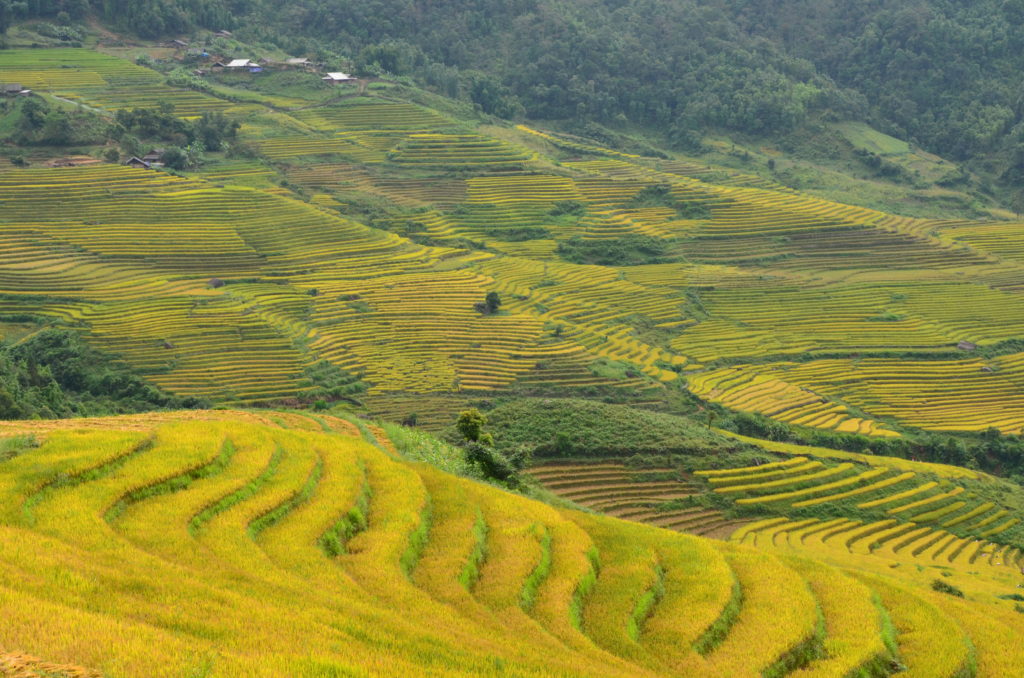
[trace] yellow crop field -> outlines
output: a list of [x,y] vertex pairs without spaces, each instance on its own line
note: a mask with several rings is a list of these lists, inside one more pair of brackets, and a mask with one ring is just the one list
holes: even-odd
[[[428,107],[432,98],[370,88],[335,98],[266,95],[228,79],[202,91],[169,86],[159,72],[107,53],[76,48],[4,50],[0,66],[10,81],[106,112],[170,101],[182,118],[218,111],[241,120],[240,140],[256,157],[216,161],[183,177],[107,165],[60,169],[10,168],[0,171],[0,293],[0,313],[65,322],[169,392],[243,404],[315,398],[317,365],[325,362],[367,387],[367,404],[382,413],[412,395],[498,393],[552,387],[566,394],[613,390],[638,399],[663,400],[667,389],[684,387],[707,401],[804,427],[879,438],[897,437],[905,427],[937,431],[1021,431],[1024,358],[1003,346],[1024,331],[1018,271],[1021,225],[917,220],[803,195],[767,178],[680,158],[643,156],[530,125],[500,126]],[[574,258],[565,247],[616,248],[634,238],[649,238],[663,252],[650,261]],[[501,313],[485,317],[475,307],[490,290],[502,295]],[[357,205],[383,203],[367,227]],[[443,420],[432,398],[424,420]],[[43,202],[56,192],[74,200]]]
[[[382,447],[366,443],[349,423],[282,412],[224,411],[70,420],[35,429],[37,443],[0,462],[0,606],[6,617],[0,632],[0,666],[77,667],[103,676],[174,675],[199,670],[216,675],[321,675],[325,671],[397,675],[645,676],[692,675],[834,675],[889,664],[894,656],[917,675],[956,675],[957,667],[977,665],[980,675],[1019,675],[1015,644],[1003,642],[1022,624],[995,594],[1014,576],[1010,548],[963,548],[948,566],[969,597],[951,600],[926,589],[927,574],[870,564],[883,556],[858,551],[840,555],[854,537],[883,539],[886,531],[854,522],[802,520],[791,529],[775,518],[746,526],[748,537],[772,530],[775,536],[750,548],[547,505],[402,459],[378,427],[372,429]],[[626,467],[598,463],[589,482],[579,466],[549,465],[540,474],[549,484],[584,489],[630,475]],[[3,436],[31,429],[31,423],[0,423]],[[888,557],[913,559],[909,545]]]
[[[741,441],[753,443],[767,450],[786,455],[794,455],[803,462],[808,457],[860,462],[864,464],[884,466],[897,470],[922,474],[927,473],[946,478],[984,478],[985,474],[958,466],[921,462],[893,457],[870,455],[833,449],[751,438],[727,431],[718,432]],[[789,460],[791,464],[796,460]],[[729,471],[722,471],[723,475]]]
[[[121,164],[143,146],[186,146],[194,137],[97,130],[101,141],[71,147],[19,144],[16,116],[3,132],[11,162],[0,167],[0,340],[11,348],[52,327],[73,333],[119,368],[185,403],[212,409],[47,421],[0,422],[0,676],[1024,677],[1024,499],[1010,481],[1007,450],[1024,433],[1024,222],[913,219],[804,194],[781,183],[786,174],[716,167],[676,150],[607,142],[542,128],[534,120],[515,125],[465,101],[417,88],[414,76],[361,78],[356,85],[329,87],[314,72],[218,72],[135,56],[154,48],[133,46],[0,49],[0,81],[35,90],[36,101],[114,129],[116,112],[172,104],[167,121],[189,126],[205,113],[238,122],[237,138],[190,149],[187,169]],[[439,470],[453,450],[421,429],[446,429],[463,408],[496,409],[524,396],[538,403],[581,398],[632,407],[633,418],[684,412],[695,444],[577,442],[573,431],[536,429],[543,441],[507,440],[516,463],[534,456],[515,491]],[[958,459],[963,446],[987,443],[970,468],[916,460]],[[862,452],[757,439],[723,429],[814,441]],[[4,114],[18,115],[34,99],[10,97]],[[213,45],[240,54],[244,43],[219,37]]]

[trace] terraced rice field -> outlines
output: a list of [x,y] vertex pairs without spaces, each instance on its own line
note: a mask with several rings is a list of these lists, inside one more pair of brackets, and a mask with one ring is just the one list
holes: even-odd
[[531,468],[530,475],[541,483],[544,488],[563,498],[590,509],[612,516],[668,529],[702,535],[728,535],[743,521],[729,521],[718,511],[692,506],[678,506],[685,500],[696,495],[700,488],[674,469],[631,469],[619,463],[605,463],[587,464],[554,462]]
[[[1024,425],[1024,362],[1011,343],[1024,337],[1024,264],[1014,243],[1024,238],[1023,225],[917,220],[808,197],[758,177],[678,159],[659,160],[603,148],[590,141],[524,126],[487,126],[403,100],[391,89],[288,112],[167,87],[157,72],[87,49],[3,51],[0,69],[27,86],[110,110],[170,97],[181,116],[215,109],[246,116],[240,135],[262,158],[222,163],[187,179],[110,167],[1,171],[0,313],[30,314],[71,323],[167,388],[238,402],[270,401],[309,391],[305,370],[323,359],[361,378],[382,401],[405,395],[612,389],[636,399],[683,385],[705,400],[800,426],[873,436],[898,436],[904,428],[1019,433]],[[664,246],[664,261],[630,266],[571,264],[558,248],[569,240],[609,246],[640,235]],[[488,291],[498,291],[504,302],[499,316],[484,317],[473,308]],[[129,330],[118,314],[144,308],[154,319]],[[363,214],[370,204],[374,229],[340,217],[338,212]],[[70,198],[60,206],[45,201],[56,190]],[[242,375],[245,360],[261,366],[256,375]],[[207,286],[212,277],[230,283],[221,289]]]
[[[230,676],[354,674],[564,676],[773,675],[845,675],[901,663],[909,676],[1020,676],[1023,664],[1017,643],[1000,641],[1022,632],[1022,619],[996,594],[1002,574],[978,573],[976,587],[957,572],[951,580],[969,590],[963,601],[932,592],[911,573],[858,569],[852,572],[772,547],[750,548],[546,505],[399,459],[385,438],[362,439],[353,425],[338,419],[266,411],[260,414],[226,412],[47,423],[33,446],[0,464],[0,536],[15,547],[0,551],[5,622],[0,628],[0,667],[68,675],[176,675],[198,671]],[[0,424],[0,435],[14,435],[32,423]]]
[[122,59],[86,49],[61,48],[57,49],[25,49],[5,50],[0,57],[0,68],[6,81],[19,83],[28,88],[53,92],[63,97],[94,107],[109,110],[156,107],[165,102],[174,105],[176,114],[185,117],[196,117],[207,112],[243,113],[260,107],[237,104],[192,90],[171,87],[165,84],[160,74]]
[[[593,510],[627,520],[715,537],[731,537],[736,542],[762,547],[835,552],[838,564],[843,554],[881,558],[874,565],[912,563],[921,568],[951,568],[968,573],[989,572],[1007,581],[1024,572],[1024,528],[1018,497],[1001,502],[1005,489],[992,491],[1001,481],[985,474],[957,467],[787,444],[757,441],[764,448],[787,456],[783,460],[754,466],[683,473],[677,468],[633,469],[613,460],[594,463],[550,463],[532,468],[530,473],[552,493]],[[711,503],[698,498],[704,492],[732,502],[736,511],[708,510]]]
[[391,162],[409,166],[439,168],[466,167],[478,170],[498,171],[509,169],[521,169],[523,165],[531,160],[531,155],[524,150],[515,148],[496,139],[475,135],[460,135],[429,133],[415,133],[407,136],[389,155]]
[[838,397],[869,415],[893,418],[911,426],[937,431],[998,429],[1006,433],[1020,433],[1024,428],[1024,354],[1014,353],[991,359],[930,360],[920,361],[880,358],[866,358],[859,360],[820,360],[802,364],[777,363],[741,368],[725,368],[704,373],[691,379],[691,388],[699,395],[737,409],[761,413],[792,423],[876,435],[887,435],[884,425],[852,416],[846,406],[836,404],[829,397]]
[[994,479],[980,478],[982,485],[961,485],[957,480],[966,477],[955,467],[899,461],[892,465],[882,456],[874,467],[850,461],[831,465],[806,457],[792,457],[786,461],[755,467],[696,472],[708,482],[713,492],[733,497],[737,505],[745,507],[771,507],[777,516],[746,524],[731,535],[734,542],[818,557],[851,565],[870,562],[874,568],[913,567],[914,574],[929,572],[946,577],[960,575],[1006,583],[1017,582],[1024,573],[1020,508],[1003,505],[971,490],[993,484]]
[[346,101],[339,105],[313,108],[298,112],[296,118],[319,129],[332,131],[339,130],[402,130],[409,131],[434,129],[451,125],[452,121],[432,110],[410,103],[385,100],[368,97],[357,97]]

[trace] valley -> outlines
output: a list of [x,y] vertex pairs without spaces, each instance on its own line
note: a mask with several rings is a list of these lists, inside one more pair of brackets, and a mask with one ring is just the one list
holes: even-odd
[[[1024,221],[938,185],[954,165],[855,119],[828,122],[851,144],[928,175],[916,184],[886,183],[879,199],[862,199],[872,182],[832,160],[813,166],[771,150],[771,171],[739,158],[753,148],[707,136],[705,151],[653,146],[644,134],[580,134],[581,122],[503,115],[405,76],[377,72],[329,84],[315,65],[290,64],[281,48],[196,29],[197,49],[90,29],[75,46],[38,45],[38,24],[12,27],[10,49],[0,49],[0,84],[17,84],[0,101],[0,399],[0,514],[0,676],[683,676],[1001,678],[1024,674]],[[815,191],[794,188],[796,172],[824,173]],[[933,200],[939,193],[960,206],[943,217]]]

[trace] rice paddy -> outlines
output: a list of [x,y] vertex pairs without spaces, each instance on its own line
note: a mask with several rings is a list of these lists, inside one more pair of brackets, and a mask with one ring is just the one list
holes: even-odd
[[[4,79],[103,113],[170,102],[181,118],[219,111],[242,121],[241,142],[253,152],[178,175],[95,162],[78,168],[0,168],[0,316],[68,327],[168,392],[234,406],[282,404],[319,399],[331,383],[357,384],[369,412],[397,421],[415,413],[423,426],[440,429],[470,400],[523,393],[578,394],[657,404],[684,388],[704,401],[806,427],[879,438],[922,430],[1024,432],[1024,250],[1024,224],[920,221],[806,196],[755,175],[621,152],[578,137],[430,108],[399,88],[303,102],[217,87],[211,93],[173,87],[155,70],[87,49],[0,50]],[[969,469],[757,440],[769,463],[704,471],[620,460],[550,461],[530,471],[547,490],[589,511],[557,508],[401,459],[385,428],[291,412],[223,410],[53,422],[0,422],[0,436],[31,433],[41,444],[0,463],[0,674],[94,676],[266,675],[665,676],[1022,676],[1024,618],[1014,606],[1024,570],[1023,507],[991,477]],[[633,241],[658,251],[642,261],[572,259],[566,252],[618,251]],[[480,309],[489,291],[501,295],[497,314]],[[947,580],[962,598],[933,585]]]
[[[822,531],[813,520],[797,528],[750,524],[738,545],[550,506],[397,458],[389,445],[369,445],[347,421],[282,412],[224,411],[54,422],[36,430],[38,445],[0,464],[0,530],[8,547],[0,551],[4,624],[0,629],[0,668],[51,672],[55,675],[174,676],[199,670],[215,675],[322,675],[326,672],[423,675],[622,676],[697,675],[829,675],[901,663],[917,675],[1021,675],[1017,644],[993,641],[1020,632],[1022,622],[993,594],[1020,575],[1009,563],[1021,554],[972,545],[944,549],[954,583],[968,591],[962,603],[932,592],[920,576],[887,568],[844,570],[842,551],[852,548],[847,564],[885,557],[857,554],[852,524]],[[622,468],[609,464],[572,483],[569,468],[546,468],[546,482],[579,488],[623,474]],[[909,535],[879,545],[930,569]],[[13,435],[32,423],[0,423],[0,435]],[[763,475],[799,468],[798,462],[759,471]]]

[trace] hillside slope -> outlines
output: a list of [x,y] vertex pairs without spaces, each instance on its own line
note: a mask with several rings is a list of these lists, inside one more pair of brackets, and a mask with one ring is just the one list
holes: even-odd
[[[449,0],[442,4],[412,0],[376,2],[297,0],[286,5],[260,0],[240,4],[217,0],[175,0],[142,4],[128,0],[94,0],[91,9],[113,25],[144,38],[177,37],[201,27],[212,30],[230,29],[249,43],[275,42],[293,54],[345,56],[362,72],[412,76],[442,92],[474,101],[488,112],[508,116],[524,111],[532,118],[600,122],[618,127],[638,125],[685,148],[697,148],[704,133],[712,129],[772,141],[792,131],[817,134],[816,123],[824,116],[868,124],[967,166],[985,179],[969,188],[975,200],[986,201],[998,190],[1005,206],[1020,202],[1018,185],[1022,169],[1019,101],[1024,9],[1016,0],[981,0],[969,3],[927,0],[910,3],[888,0],[854,4],[814,0],[735,0],[713,3],[690,0],[522,0],[512,2]],[[31,12],[52,19],[66,9],[64,20],[85,18],[91,5],[84,0],[72,3],[13,3],[0,20],[0,27]],[[952,171],[939,185],[972,182]]]
[[55,665],[87,666],[108,676],[249,675],[516,675],[529,676],[784,675],[887,674],[902,665],[911,676],[1024,676],[1018,644],[1009,640],[1024,630],[1024,619],[1007,599],[1020,575],[987,569],[951,579],[967,593],[963,599],[932,591],[912,573],[844,559],[838,567],[549,506],[400,460],[384,437],[366,441],[344,420],[286,413],[221,412],[153,415],[65,422],[0,424],[16,451],[0,464],[0,539],[13,548],[0,549],[0,654],[8,664],[36,656]]
[[[804,196],[754,175],[614,151],[583,139],[498,122],[418,90],[383,82],[340,95],[312,74],[211,74],[209,92],[172,87],[159,73],[111,55],[84,49],[37,49],[0,52],[3,70],[53,101],[77,101],[102,113],[171,101],[184,118],[219,111],[242,121],[230,155],[211,153],[206,164],[181,176],[90,161],[87,166],[47,168],[59,148],[27,147],[27,166],[0,169],[0,223],[6,248],[0,254],[0,312],[9,320],[65,324],[173,394],[239,403],[361,399],[377,415],[439,425],[470,400],[502,394],[598,397],[658,406],[684,386],[708,402],[801,426],[869,436],[895,436],[906,429],[1021,432],[1024,259],[1020,223],[915,220]],[[503,302],[495,314],[482,307],[489,291]],[[263,92],[288,81],[287,96]],[[53,203],[54,194],[74,196],[74,202]]]

